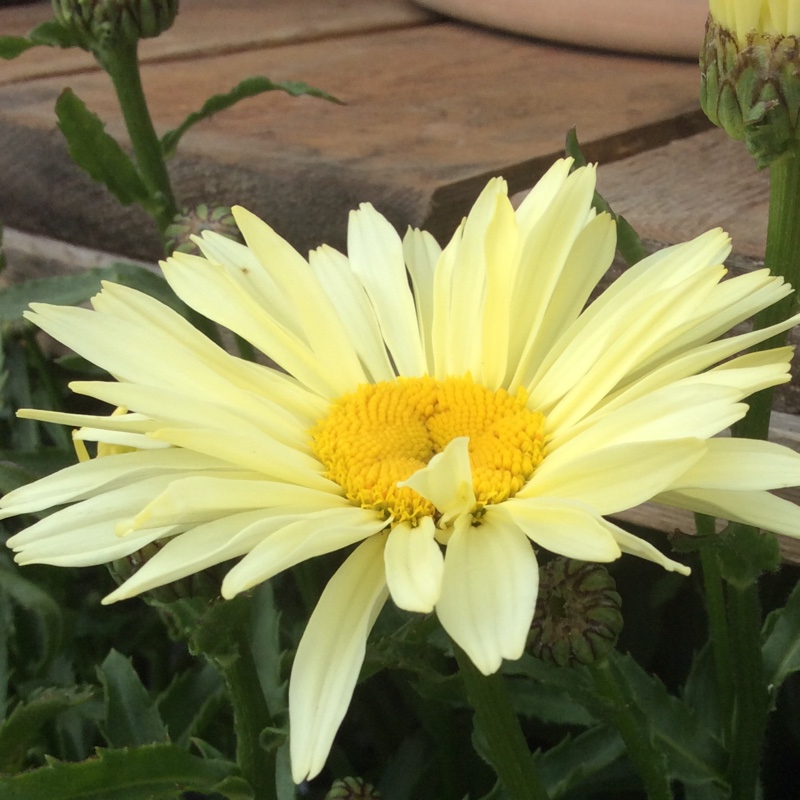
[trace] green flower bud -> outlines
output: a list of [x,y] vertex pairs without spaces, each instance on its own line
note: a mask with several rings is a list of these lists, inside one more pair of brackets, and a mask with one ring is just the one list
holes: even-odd
[[73,32],[83,48],[95,52],[112,49],[122,44],[135,44],[139,39],[155,37],[171,26],[177,14],[179,0],[53,0],[53,7],[56,20],[63,26]]
[[725,129],[732,138],[744,141],[760,167],[765,167],[781,156],[794,153],[800,133],[798,118],[800,111],[800,52],[797,35],[789,30],[772,30],[752,27],[773,19],[752,0],[748,3],[717,0],[711,4],[712,12],[707,20],[705,39],[700,53],[701,83],[700,99],[703,110],[713,123]]
[[366,783],[363,779],[349,777],[344,779],[336,780],[323,800],[381,800],[382,794],[378,791],[370,784]]
[[560,558],[555,558],[540,569],[540,581],[537,605],[528,640],[528,649],[536,658],[565,667],[593,663],[608,654],[614,647],[622,627],[621,600],[612,577],[602,565]]
[[175,216],[165,232],[165,242],[167,251],[171,253],[176,251],[197,254],[199,250],[192,240],[192,236],[198,236],[204,231],[214,231],[237,241],[242,241],[241,237],[230,208],[226,206],[210,206],[206,204],[202,204],[192,209],[183,209],[181,213]]

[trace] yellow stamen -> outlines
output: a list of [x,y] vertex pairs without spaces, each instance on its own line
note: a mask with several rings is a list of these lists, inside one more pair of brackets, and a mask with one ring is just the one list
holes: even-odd
[[408,478],[457,437],[468,436],[473,485],[478,507],[502,501],[514,495],[529,479],[544,457],[544,416],[526,408],[527,394],[521,387],[513,397],[503,389],[491,391],[467,377],[435,380],[431,377],[409,378],[359,386],[356,391],[335,401],[328,416],[311,431],[314,453],[328,469],[328,477],[341,485],[350,501],[365,508],[380,510],[395,523],[435,515],[436,510],[431,503],[409,487],[398,487],[397,483]]

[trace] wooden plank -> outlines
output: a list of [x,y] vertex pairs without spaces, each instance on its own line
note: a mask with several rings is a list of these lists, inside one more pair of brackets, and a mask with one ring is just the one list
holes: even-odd
[[[696,102],[696,70],[693,64],[616,56],[537,43],[456,24],[444,23],[144,67],[143,77],[160,130],[175,125],[211,93],[226,89],[248,74],[266,74],[276,79],[299,79],[328,90],[346,102],[344,106],[274,94],[253,98],[193,130],[184,141],[173,169],[181,201],[188,204],[209,200],[247,204],[302,250],[324,241],[342,246],[347,210],[369,199],[401,227],[424,224],[442,236],[452,230],[489,174],[504,174],[515,189],[530,185],[561,151],[566,130],[576,123],[590,156],[615,159],[696,131],[706,124]],[[0,162],[5,182],[0,212],[15,227],[104,249],[149,258],[156,254],[155,240],[143,217],[120,209],[72,167],[54,129],[52,106],[64,80],[44,79],[0,88]],[[105,76],[82,73],[69,82],[119,136],[123,127]]]
[[624,215],[644,237],[663,242],[673,243],[689,239],[711,228],[721,226],[731,235],[734,255],[762,259],[765,250],[769,192],[769,176],[767,171],[760,171],[742,143],[733,141],[721,130],[715,129],[600,167],[597,187],[616,211]]
[[[158,38],[145,40],[141,43],[141,59],[145,62],[172,60],[197,55],[208,56],[268,46],[277,46],[329,37],[424,24],[437,17],[407,0],[271,0],[238,0],[221,3],[217,0],[182,0],[178,17],[173,27]],[[4,63],[0,72],[0,84],[59,74],[66,74],[99,69],[89,53],[77,49],[35,48],[11,62]],[[23,35],[53,16],[50,0],[30,5],[0,8],[0,34],[5,35]]]

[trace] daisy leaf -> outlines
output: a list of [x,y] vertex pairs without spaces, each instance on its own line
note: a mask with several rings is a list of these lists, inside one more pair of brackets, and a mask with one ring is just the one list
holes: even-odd
[[6,800],[177,800],[183,792],[195,791],[209,793],[236,770],[236,766],[226,761],[201,759],[172,744],[160,744],[128,749],[108,750],[98,749],[96,757],[77,763],[66,763],[48,758],[48,766],[11,777],[0,778],[0,795]]
[[762,651],[764,667],[764,678],[774,698],[784,680],[791,674],[800,670],[800,582],[793,590],[785,607],[770,613],[764,625]]
[[223,110],[231,107],[241,100],[271,91],[281,91],[295,97],[307,95],[336,103],[342,103],[330,94],[301,82],[293,81],[274,81],[262,76],[252,76],[242,81],[227,93],[214,95],[207,100],[199,110],[188,115],[178,127],[167,132],[160,141],[165,158],[170,158],[174,153],[181,138],[191,127]]
[[0,36],[0,58],[7,60],[14,59],[34,46],[46,46],[66,48],[80,45],[74,34],[67,28],[59,24],[56,20],[52,19],[45,22],[36,27],[26,36]]
[[90,111],[82,100],[69,89],[65,89],[58,98],[55,108],[59,127],[66,138],[71,158],[97,182],[104,184],[123,205],[138,203],[151,212],[154,202],[134,162],[124,151],[117,141],[105,131],[105,125],[97,115]]

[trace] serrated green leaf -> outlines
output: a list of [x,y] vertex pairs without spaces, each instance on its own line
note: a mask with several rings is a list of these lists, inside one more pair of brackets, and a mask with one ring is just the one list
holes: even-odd
[[544,752],[534,753],[533,760],[539,776],[552,800],[560,796],[565,792],[578,786],[595,773],[613,763],[625,753],[625,746],[618,733],[605,725],[600,725],[586,731],[575,737],[568,736],[555,746]]
[[744,589],[756,582],[764,572],[774,572],[779,568],[782,560],[776,534],[765,532],[737,523],[730,523],[717,537],[719,544],[717,551],[722,577],[737,588]]
[[40,730],[46,723],[65,710],[84,703],[94,695],[93,687],[71,687],[69,688],[48,688],[39,691],[24,702],[17,705],[4,723],[0,728],[0,773],[17,773],[24,765],[27,751],[37,740]]
[[208,761],[192,755],[171,743],[139,747],[134,749],[98,750],[97,757],[78,763],[65,763],[52,760],[46,767],[12,777],[0,778],[0,796],[5,800],[177,800],[184,791],[210,792],[237,769],[235,765],[225,761]]
[[[220,797],[226,800],[254,800],[254,793],[252,788],[248,782],[239,776],[233,776],[227,778],[213,788],[213,793],[210,797]],[[278,800],[283,800],[279,796]]]
[[48,46],[66,48],[79,45],[78,40],[70,30],[53,19],[45,22],[36,27],[26,36],[0,36],[0,58],[8,60],[14,59],[31,48],[37,46]]
[[123,150],[116,140],[106,132],[104,123],[69,89],[65,89],[57,100],[55,108],[59,126],[67,141],[71,158],[96,181],[105,185],[123,205],[138,203],[149,210],[154,203],[133,161]]
[[223,110],[229,108],[241,100],[271,91],[281,91],[296,97],[305,95],[340,103],[335,97],[321,90],[309,86],[303,82],[285,81],[272,81],[262,76],[254,76],[245,79],[227,93],[214,95],[205,102],[201,109],[188,115],[184,121],[176,128],[167,132],[161,139],[161,145],[165,158],[170,158],[174,153],[181,138],[191,127]]
[[649,725],[656,748],[666,756],[671,776],[688,784],[714,783],[724,785],[728,756],[720,741],[700,723],[693,711],[685,702],[670,694],[660,681],[647,673],[630,657],[615,653],[611,660],[618,674],[626,683],[629,694]]
[[104,689],[106,709],[105,718],[100,727],[101,732],[109,745],[113,747],[125,747],[143,745],[167,740],[167,730],[160,716],[156,704],[142,684],[129,659],[112,649],[97,671]]
[[276,718],[288,708],[287,683],[283,678],[281,670],[282,653],[279,636],[281,615],[276,606],[272,584],[266,581],[254,591],[251,604],[251,647],[258,671],[260,681],[271,716]]
[[800,581],[795,586],[784,608],[771,612],[766,619],[762,634],[762,653],[765,679],[773,696],[777,695],[777,691],[788,676],[800,670]]
[[30,38],[22,36],[0,36],[0,58],[7,60],[12,60],[36,45]]
[[583,706],[575,702],[566,691],[538,681],[509,679],[506,684],[510,701],[519,715],[529,718],[535,718],[548,723],[588,727],[597,721]]
[[188,746],[190,739],[198,733],[210,711],[214,710],[225,697],[224,683],[219,673],[211,663],[204,663],[200,669],[187,671],[176,677],[158,699],[158,708],[160,715],[167,727],[171,741],[182,746]]

